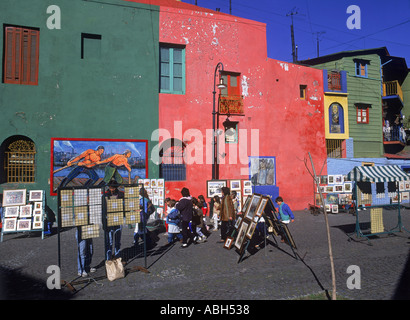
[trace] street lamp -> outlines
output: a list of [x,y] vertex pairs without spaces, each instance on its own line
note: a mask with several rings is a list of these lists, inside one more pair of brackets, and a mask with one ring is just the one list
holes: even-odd
[[[214,74],[213,100],[213,113],[212,111],[213,119],[213,149],[212,156],[213,154],[212,173],[212,179],[219,179],[219,173],[217,165],[218,165],[217,139],[216,128],[216,116],[218,112],[216,110],[216,87],[220,90],[225,88],[228,87],[224,84],[223,79],[220,74],[224,69],[223,65],[220,61],[216,66]],[[220,78],[218,84],[216,84],[216,77],[218,70]]]

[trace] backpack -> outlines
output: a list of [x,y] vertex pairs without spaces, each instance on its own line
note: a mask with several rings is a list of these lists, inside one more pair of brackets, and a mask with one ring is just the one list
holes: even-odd
[[174,209],[173,208],[169,214],[168,214],[167,218],[168,218],[170,222],[178,224],[180,220],[179,210],[175,208]]

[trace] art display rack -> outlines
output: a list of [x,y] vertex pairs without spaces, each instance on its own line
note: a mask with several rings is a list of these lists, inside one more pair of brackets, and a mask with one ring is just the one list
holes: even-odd
[[[119,186],[120,191],[124,190],[124,198],[108,199],[105,192],[109,186],[98,187],[100,186],[82,187],[78,186],[58,188],[57,192],[58,200],[58,223],[57,227],[58,239],[58,265],[61,270],[61,233],[63,229],[74,228],[79,228],[83,239],[97,238],[101,236],[106,237],[106,230],[111,227],[134,224],[140,222],[140,189],[144,189],[144,183],[136,184],[124,184]],[[145,268],[139,266],[131,269],[134,270],[147,272],[146,267],[147,254],[144,241],[144,250]],[[69,286],[80,283],[78,281],[64,282]],[[144,219],[144,228],[146,227]]]
[[[7,190],[3,190],[3,212],[0,242],[3,242],[4,234],[40,232],[43,240],[44,238],[44,222],[46,202],[45,199],[45,190],[9,189]],[[7,198],[13,199],[17,199],[18,196],[20,202],[7,201]],[[17,213],[11,214],[11,210]]]
[[[274,240],[275,242],[275,236],[281,236],[285,243],[289,245],[297,258],[297,255],[295,251],[297,248],[292,236],[286,224],[281,223],[278,218],[276,209],[273,204],[271,197],[254,193],[246,199],[242,209],[242,216],[239,216],[236,222],[231,236],[226,239],[224,246],[227,249],[231,249],[233,245],[240,256],[238,262],[239,263],[242,261],[254,234],[254,232],[261,218],[263,217],[268,228],[268,234],[272,234]],[[266,234],[264,238],[266,239]]]

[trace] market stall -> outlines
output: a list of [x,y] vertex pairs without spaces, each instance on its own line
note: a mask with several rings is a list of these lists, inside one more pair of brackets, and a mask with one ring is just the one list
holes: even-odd
[[[405,188],[400,188],[401,183],[408,185],[410,189],[410,176],[397,165],[389,165],[385,166],[357,166],[348,173],[347,178],[353,182],[353,200],[357,209],[355,233],[359,237],[369,237],[382,234],[388,234],[405,230],[401,218],[401,212],[403,196],[408,192]],[[395,218],[397,218],[397,224],[392,224]],[[370,229],[366,232],[364,230],[367,225]]]

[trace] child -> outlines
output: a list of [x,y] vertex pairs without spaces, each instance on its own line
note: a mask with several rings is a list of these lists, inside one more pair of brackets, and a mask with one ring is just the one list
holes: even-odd
[[202,230],[204,227],[204,220],[202,208],[200,207],[201,205],[197,199],[196,198],[192,198],[193,208],[193,224],[195,225],[196,229],[195,231],[199,238],[198,240],[201,241],[206,242],[207,237],[203,234]]
[[198,198],[199,202],[200,202],[203,214],[203,217],[205,221],[205,226],[208,231],[209,229],[209,228],[206,222],[206,218],[208,214],[208,207],[205,199],[203,195],[199,195]]
[[212,221],[213,219],[214,229],[212,230],[217,231],[218,229],[218,225],[220,212],[220,208],[221,204],[219,196],[215,195],[214,197],[213,212]]
[[182,234],[181,236],[179,225],[180,221],[180,217],[178,209],[175,208],[176,201],[172,199],[170,199],[167,204],[169,208],[170,206],[170,211],[166,218],[166,222],[168,225],[168,243],[170,244],[174,242],[175,238],[179,239],[181,242],[182,238]]
[[282,223],[289,224],[289,223],[294,221],[294,216],[289,206],[285,203],[284,204],[283,198],[279,196],[275,200],[279,207],[279,218]]

